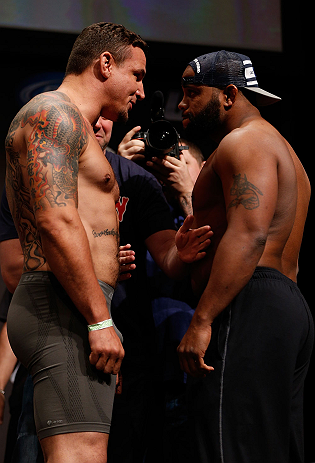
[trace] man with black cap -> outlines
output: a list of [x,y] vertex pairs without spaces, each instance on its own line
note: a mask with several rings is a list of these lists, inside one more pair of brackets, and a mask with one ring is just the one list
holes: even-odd
[[299,254],[310,196],[310,183],[301,163],[289,144],[274,127],[262,118],[257,108],[249,101],[250,95],[256,96],[256,104],[270,104],[281,99],[259,88],[251,61],[247,56],[224,51],[220,51],[199,57],[189,63],[182,76],[183,98],[179,105],[187,135],[195,139],[206,136],[218,144],[199,175],[193,193],[193,205],[196,228],[210,222],[214,235],[205,259],[193,265],[192,283],[199,302],[191,323],[178,349],[181,366],[190,375],[189,396],[194,424],[196,462],[227,463],[296,463],[303,462],[303,387],[313,345],[314,331],[312,318],[308,307],[296,284]]

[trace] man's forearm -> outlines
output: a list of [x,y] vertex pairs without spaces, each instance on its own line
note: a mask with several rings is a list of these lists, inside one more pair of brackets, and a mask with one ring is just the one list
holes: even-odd
[[0,333],[0,389],[4,390],[8,382],[16,364],[17,360],[12,350],[8,339],[7,330],[7,325],[5,322]]
[[176,230],[163,230],[152,235],[146,239],[146,245],[155,262],[163,271],[170,278],[179,280],[183,278],[187,275],[189,268],[188,264],[184,263],[179,256],[175,241]]
[[187,192],[189,193],[183,193],[178,195],[177,200],[180,207],[184,215],[184,217],[188,217],[186,216],[193,214],[192,199],[192,192]]
[[255,239],[255,234],[249,234],[247,233],[238,235],[231,231],[227,231],[223,237],[217,249],[208,283],[201,297],[194,315],[195,320],[202,323],[211,324],[214,320],[231,302],[236,296],[243,289],[250,279],[256,267],[263,252],[264,248],[261,241]]
[[85,318],[88,324],[92,324],[109,318],[109,313],[105,299],[97,280],[94,270],[92,258],[86,233],[78,214],[75,211],[72,215],[71,220],[52,215],[44,220],[39,222],[39,227],[43,249],[48,264],[51,270],[65,289],[77,308]]
[[195,229],[191,228],[195,217],[190,215],[185,220],[183,224],[177,232],[174,230],[163,230],[152,235],[146,239],[146,245],[154,260],[165,273],[171,278],[180,280],[186,276],[189,270],[188,264],[204,258],[206,254],[205,250],[210,244],[210,238],[213,234],[210,226],[205,226]]
[[5,323],[2,328],[0,334],[0,388],[2,392],[0,394],[0,426],[3,422],[5,403],[5,398],[4,391],[7,384],[16,364],[17,360],[10,346],[7,334],[7,324]]
[[15,291],[16,287],[18,284],[22,273],[23,267],[24,258],[22,250],[19,239],[15,238],[16,239],[11,239],[0,242],[0,256],[1,274],[4,282],[11,293]]
[[164,257],[163,263],[161,267],[165,274],[171,278],[177,280],[182,280],[189,272],[189,264],[182,261],[178,255],[178,251],[174,241],[170,245],[167,252]]
[[[50,211],[44,220],[36,220],[40,232],[44,254],[50,269],[65,289],[68,295],[85,319],[88,325],[94,325],[109,319],[110,315],[106,300],[98,281],[95,273],[88,240],[84,227],[76,211],[57,212]],[[104,373],[117,374],[124,356],[124,351],[120,340],[113,327],[110,323],[105,329],[97,327],[89,331],[88,336],[91,352],[89,356],[89,362]]]

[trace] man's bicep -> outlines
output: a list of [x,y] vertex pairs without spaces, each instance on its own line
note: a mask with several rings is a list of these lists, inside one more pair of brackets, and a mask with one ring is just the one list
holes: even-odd
[[9,291],[13,293],[18,283],[22,273],[23,268],[24,258],[20,242],[17,238],[5,240],[0,242],[0,258],[1,274],[4,282],[9,290]]
[[[227,200],[227,209],[233,208],[237,208],[240,206],[247,210],[253,210],[259,208],[261,204],[262,198],[264,195],[260,188],[256,185],[249,181],[247,177],[249,174],[245,171],[233,174],[227,186],[226,196]],[[233,178],[233,182],[231,186],[231,184]]]
[[42,110],[31,117],[35,118],[34,127],[28,141],[27,165],[31,198],[35,210],[45,210],[51,207],[65,206],[68,204],[77,206],[77,194],[78,164],[81,153],[87,142],[87,135],[84,121],[76,109],[70,104],[51,105],[48,110]]
[[226,207],[227,220],[229,224],[234,220],[238,221],[244,228],[253,229],[257,228],[267,232],[275,212],[278,190],[277,162],[271,157],[264,159],[259,153],[256,157],[254,152],[252,156],[244,155],[246,156],[239,155],[236,160],[232,159],[220,175],[224,192]]

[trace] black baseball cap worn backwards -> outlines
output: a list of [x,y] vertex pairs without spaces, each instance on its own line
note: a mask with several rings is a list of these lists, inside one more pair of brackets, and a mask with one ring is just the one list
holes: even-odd
[[259,88],[257,79],[250,58],[244,55],[233,52],[222,50],[221,51],[210,53],[200,56],[189,63],[195,73],[195,76],[183,78],[182,81],[183,85],[188,84],[203,85],[211,87],[225,87],[232,84],[239,88],[244,88],[256,93],[257,104],[263,106],[270,105],[282,99],[260,88]]

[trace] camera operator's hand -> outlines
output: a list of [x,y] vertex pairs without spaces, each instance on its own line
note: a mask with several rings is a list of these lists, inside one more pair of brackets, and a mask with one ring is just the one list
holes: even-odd
[[151,161],[147,161],[146,165],[150,167],[153,174],[169,189],[177,196],[184,194],[191,193],[194,187],[194,183],[190,175],[185,158],[183,153],[180,154],[180,159],[171,156],[157,157],[153,157]]
[[135,134],[140,131],[141,127],[137,126],[127,133],[119,145],[117,151],[118,154],[128,159],[136,162],[141,160],[142,162],[145,158],[144,153],[145,149],[145,145],[142,139],[131,139]]
[[151,162],[150,160],[145,164],[150,168],[150,172],[154,174],[159,181],[166,187],[168,191],[177,201],[186,216],[192,213],[192,204],[191,197],[194,184],[189,171],[184,154],[182,152],[179,159],[169,156],[164,156],[163,158],[153,157]]

